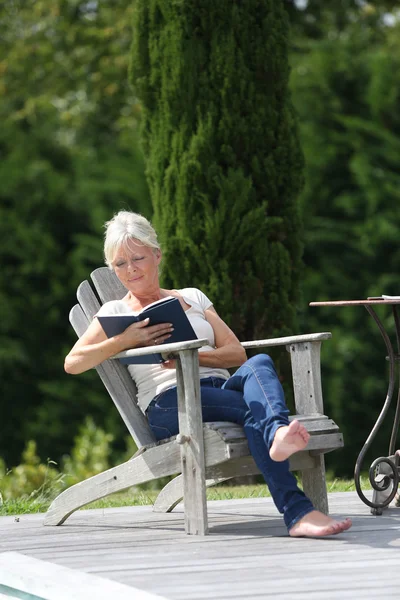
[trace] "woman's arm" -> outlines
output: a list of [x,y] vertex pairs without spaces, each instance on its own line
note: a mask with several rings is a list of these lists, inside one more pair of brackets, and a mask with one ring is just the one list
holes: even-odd
[[[215,339],[215,349],[208,351],[199,351],[199,365],[206,367],[224,368],[237,367],[243,364],[247,359],[246,353],[235,334],[219,316],[213,306],[204,311],[206,319],[213,328]],[[173,359],[162,363],[162,367],[168,369],[172,369],[176,368],[176,361]]]
[[112,356],[126,349],[150,345],[154,345],[154,339],[157,338],[157,342],[161,343],[169,338],[171,334],[172,327],[170,323],[148,326],[148,319],[134,323],[127,328],[124,332],[111,338],[107,338],[97,318],[94,318],[86,331],[73,347],[65,359],[64,368],[67,373],[72,374],[79,374],[88,370],[98,365]]
[[245,350],[241,345],[237,337],[224,321],[218,315],[213,306],[205,310],[205,316],[207,320],[213,328],[215,337],[215,350],[209,351],[199,352],[199,364],[203,366],[221,368],[237,367],[243,364],[247,358]]

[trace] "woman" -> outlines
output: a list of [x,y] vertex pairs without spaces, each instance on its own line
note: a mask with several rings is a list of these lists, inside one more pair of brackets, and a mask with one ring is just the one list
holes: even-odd
[[[129,292],[121,301],[111,301],[103,305],[98,314],[113,314],[137,311],[166,296],[174,296],[178,298],[199,338],[207,338],[210,344],[200,349],[199,359],[203,421],[231,421],[243,426],[248,440],[250,451],[265,479],[278,510],[282,513],[290,536],[307,536],[318,537],[339,533],[351,527],[350,519],[337,521],[315,510],[311,502],[297,486],[296,480],[289,470],[287,460],[290,455],[306,447],[309,435],[304,426],[295,420],[289,423],[283,392],[272,361],[267,355],[259,355],[247,360],[245,352],[235,335],[218,315],[211,302],[201,291],[194,288],[171,290],[160,288],[158,268],[161,260],[161,251],[156,234],[150,223],[143,216],[122,210],[106,223],[104,252],[106,262]],[[171,324],[148,325],[148,320],[132,324],[123,333],[108,339],[96,317],[65,359],[66,373],[77,374],[96,366],[122,350],[165,342],[171,336]],[[129,370],[137,385],[139,406],[147,416],[150,426],[158,440],[178,434],[177,396],[175,362],[171,360],[159,365],[129,365]],[[238,370],[231,376],[226,369],[239,366]]]

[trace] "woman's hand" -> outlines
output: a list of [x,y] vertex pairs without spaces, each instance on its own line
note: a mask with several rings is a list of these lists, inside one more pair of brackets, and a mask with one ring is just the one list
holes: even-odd
[[97,318],[94,318],[86,331],[77,342],[66,357],[64,367],[66,372],[70,374],[78,374],[86,371],[98,365],[121,351],[132,348],[139,347],[157,345],[169,339],[173,330],[171,324],[167,323],[147,327],[148,319],[130,325],[125,331],[118,335],[108,339]]
[[171,323],[164,323],[156,325],[148,325],[150,319],[146,319],[132,324],[122,333],[119,336],[122,346],[121,350],[123,350],[138,347],[158,345],[168,340],[171,336],[173,328]]
[[176,360],[174,359],[169,359],[160,364],[161,367],[165,369],[176,369]]

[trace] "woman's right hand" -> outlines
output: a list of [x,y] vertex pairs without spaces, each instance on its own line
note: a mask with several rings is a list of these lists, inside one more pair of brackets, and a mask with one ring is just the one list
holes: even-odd
[[122,344],[122,350],[138,347],[158,345],[168,340],[171,336],[173,328],[171,323],[165,323],[154,325],[148,325],[149,320],[148,318],[134,323],[125,329],[125,331],[118,336]]
[[78,340],[65,359],[64,367],[66,372],[70,374],[79,374],[100,364],[100,363],[121,351],[137,347],[157,345],[169,339],[173,330],[170,323],[148,326],[148,319],[130,325],[123,333],[111,338],[107,338],[97,318],[94,318],[86,331]]

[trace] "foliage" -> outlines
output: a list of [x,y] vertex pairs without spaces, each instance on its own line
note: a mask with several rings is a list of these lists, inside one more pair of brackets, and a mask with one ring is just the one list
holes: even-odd
[[[341,30],[333,29],[323,40],[310,42],[302,41],[300,53],[293,56],[292,89],[301,124],[300,133],[306,160],[306,184],[302,199],[306,225],[306,237],[304,291],[305,307],[310,300],[361,298],[383,294],[399,294],[398,273],[400,266],[398,235],[400,224],[399,204],[400,196],[400,177],[398,168],[400,152],[400,64],[399,23],[393,27],[384,26],[378,15],[367,13],[363,18]],[[385,348],[375,323],[359,308],[313,308],[303,314],[303,326],[310,330],[331,330],[334,334],[332,342],[325,343],[323,351],[323,370],[324,392],[327,413],[336,418],[345,433],[345,451],[332,458],[338,471],[342,474],[351,472],[357,456],[382,407],[386,392],[387,372],[385,361]],[[386,453],[393,414],[391,411],[371,453],[371,459]],[[393,333],[392,317],[387,310],[379,310],[380,315],[389,332]]]
[[[50,503],[60,492],[77,483],[104,471],[131,458],[137,449],[130,436],[125,439],[125,448],[122,454],[115,453],[111,446],[113,435],[98,427],[91,417],[87,417],[79,429],[78,434],[75,438],[71,452],[63,457],[59,466],[53,461],[49,459],[43,464],[37,454],[37,447],[35,441],[28,441],[24,450],[21,463],[12,469],[7,470],[4,460],[0,459],[0,514],[15,514],[23,512],[39,512],[47,509]],[[120,505],[139,504],[149,504],[149,498],[154,498],[154,491],[162,488],[172,477],[165,477],[148,483],[135,486],[134,494],[130,491],[115,496],[122,498]]]
[[4,461],[0,457],[0,484],[1,496],[3,500],[16,499],[23,497],[28,497],[31,503],[40,505],[51,499],[54,492],[61,491],[62,487],[62,478],[56,467],[55,463],[49,460],[46,464],[41,463],[36,451],[36,443],[33,441],[29,441],[26,446],[22,455],[22,462],[11,471],[7,471]]
[[192,0],[166,3],[160,0],[138,0],[136,4],[131,75],[133,84],[142,105],[142,131],[147,173],[154,210],[154,222],[164,248],[163,281],[166,287],[196,286],[202,289],[214,299],[221,314],[241,339],[251,339],[292,332],[295,326],[293,298],[297,298],[300,272],[301,234],[297,197],[302,185],[302,161],[288,89],[288,24],[282,1],[266,0],[249,3],[207,0],[200,4]]
[[92,418],[88,417],[80,427],[70,454],[63,457],[59,469],[55,462],[48,459],[46,464],[42,463],[37,454],[37,449],[35,441],[28,441],[22,456],[22,463],[8,471],[7,471],[4,461],[0,458],[0,488],[4,500],[15,500],[29,498],[41,503],[52,500],[59,492],[76,483],[106,470],[112,466],[113,461],[120,462],[119,456],[115,457],[111,447],[113,436],[96,425]]
[[[288,249],[287,224],[298,225],[290,203],[299,187],[299,168],[290,169],[286,157],[278,162],[288,172],[274,189],[276,152],[287,147],[279,142],[266,167],[261,163],[284,104],[268,90],[261,89],[262,76],[252,89],[249,76],[267,71],[283,84],[286,80],[286,21],[274,29],[257,14],[255,27],[250,30],[250,13],[237,24],[234,19],[239,6],[267,6],[266,1],[204,3],[196,21],[188,19],[194,0],[140,3],[136,21],[147,14],[157,26],[151,49],[153,62],[161,55],[151,74],[162,79],[154,91],[137,73],[140,65],[134,60],[135,85],[150,92],[143,100],[151,107],[163,93],[160,113],[178,133],[164,128],[158,155],[150,157],[149,172],[156,197],[167,202],[158,210],[156,224],[172,223],[174,244],[165,248],[171,259],[165,273],[165,284],[180,276],[177,286],[195,283],[205,288],[242,338],[293,330],[294,306],[288,306],[295,296],[297,306],[306,306],[309,300],[397,293],[398,251],[399,31],[396,0],[369,3],[356,0],[283,0],[291,21],[292,94],[300,119],[301,141],[306,158],[306,185],[302,198],[306,238],[303,298],[297,295],[299,239]],[[6,0],[0,4],[0,33],[4,50],[0,62],[0,263],[0,380],[0,452],[3,474],[19,461],[26,440],[36,439],[42,474],[57,467],[44,459],[50,455],[61,465],[61,457],[70,452],[75,434],[87,414],[114,436],[110,464],[124,448],[124,426],[93,371],[76,378],[63,374],[62,358],[76,339],[68,323],[68,311],[75,302],[75,288],[102,260],[101,225],[116,209],[128,207],[150,216],[152,212],[138,140],[138,120],[142,111],[127,81],[133,3],[129,0]],[[360,309],[309,309],[301,315],[302,331],[333,330],[334,337],[323,346],[323,382],[327,409],[345,429],[345,450],[328,455],[327,460],[336,471],[350,473],[355,457],[376,417],[386,391],[384,349],[376,327]],[[232,309],[251,293],[255,301],[251,310],[260,327]],[[188,12],[182,13],[183,34],[175,18],[166,32],[162,28],[165,12],[184,5]],[[145,43],[150,29],[147,21],[136,36],[135,45],[145,44],[142,60],[150,60]],[[373,457],[386,452],[387,428],[376,442]],[[194,255],[196,268],[184,281],[180,271]],[[175,35],[169,54],[164,52],[162,32]],[[229,26],[237,28],[242,54],[236,53]],[[276,39],[277,63],[271,66],[271,48]],[[263,110],[269,124],[265,131],[258,127]],[[145,107],[145,140],[152,135]],[[273,2],[274,18],[281,19],[280,2]],[[276,213],[284,204],[289,212],[284,218]],[[392,328],[390,314],[382,311],[384,322]],[[292,189],[286,185],[288,174],[293,173]],[[264,26],[267,34],[260,44],[259,32]],[[193,68],[179,69],[180,59]],[[287,273],[288,256],[295,271]],[[39,480],[27,489],[40,490]],[[267,305],[270,313],[259,317]],[[270,113],[276,101],[279,111]],[[190,234],[194,244],[186,246]]]
[[303,41],[307,39],[326,39],[333,31],[340,32],[344,30],[350,25],[356,23],[365,24],[365,18],[371,18],[373,24],[385,19],[385,15],[398,8],[398,0],[379,0],[372,2],[361,0],[285,0],[285,6],[288,12],[292,26],[292,42],[296,47],[296,42]]
[[109,461],[110,457],[110,445],[113,440],[112,434],[108,433],[97,427],[91,417],[87,417],[84,424],[81,428],[79,433],[76,437],[74,446],[70,455],[64,458],[63,463],[64,481],[67,488],[72,485],[106,470],[110,467]]
[[139,110],[127,80],[128,51],[131,41],[132,2],[125,0],[109,2],[82,2],[75,0],[7,0],[0,5],[0,31],[3,47],[0,69],[0,227],[2,268],[0,274],[0,368],[2,415],[0,426],[0,453],[8,464],[16,464],[26,439],[40,439],[38,450],[41,456],[51,455],[58,459],[69,450],[78,425],[88,412],[122,438],[122,424],[94,372],[76,379],[63,374],[63,357],[76,339],[68,323],[68,312],[75,302],[76,286],[102,263],[102,224],[118,208],[129,207],[149,215],[150,207],[142,157],[138,147],[137,124]]

